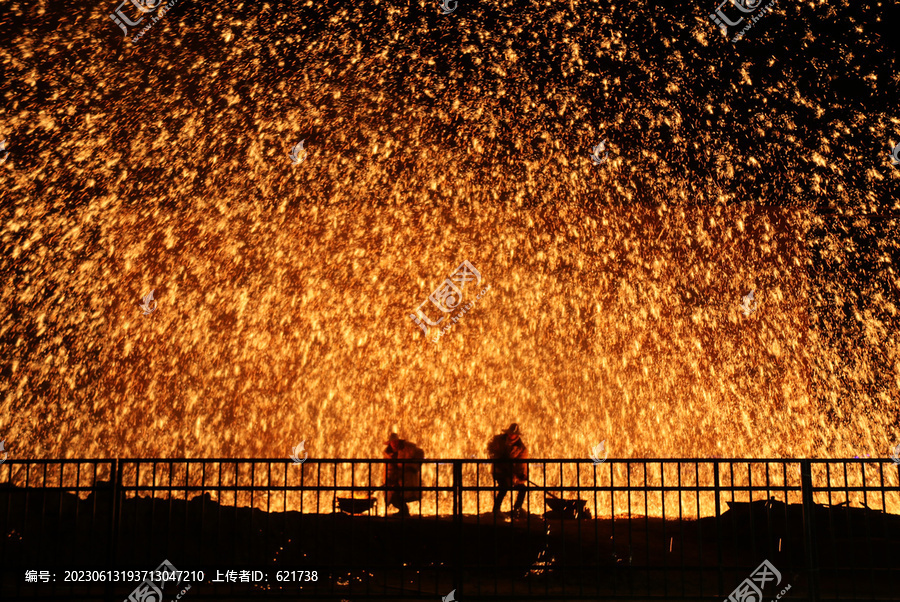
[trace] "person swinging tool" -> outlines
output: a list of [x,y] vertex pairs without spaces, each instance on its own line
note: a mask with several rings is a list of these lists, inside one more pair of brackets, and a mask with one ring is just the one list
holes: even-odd
[[[421,500],[421,464],[414,462],[405,463],[397,462],[387,462],[385,468],[386,506],[395,506],[399,511],[400,516],[410,516],[407,502]],[[414,444],[408,441],[400,439],[396,433],[391,433],[384,452],[384,458],[390,460],[424,460],[424,451]]]
[[492,468],[492,475],[498,490],[494,501],[493,510],[494,515],[500,514],[500,510],[503,500],[510,489],[516,489],[516,498],[513,507],[513,516],[519,515],[525,499],[526,491],[525,485],[528,480],[528,470],[527,463],[522,461],[528,459],[528,451],[520,435],[519,424],[513,423],[503,432],[495,436],[490,440],[487,450],[490,458],[495,461]]

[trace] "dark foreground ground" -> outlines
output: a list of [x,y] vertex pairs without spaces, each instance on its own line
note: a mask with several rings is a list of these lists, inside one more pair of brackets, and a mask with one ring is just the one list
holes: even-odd
[[[446,517],[351,516],[344,514],[268,513],[253,509],[219,505],[206,495],[189,500],[126,499],[114,518],[109,493],[80,500],[72,493],[38,489],[26,490],[4,486],[0,491],[2,585],[0,599],[125,600],[138,583],[76,585],[65,583],[67,571],[111,569],[154,570],[165,559],[182,571],[204,570],[206,579],[194,578],[184,598],[266,600],[275,598],[352,600],[365,598],[438,600],[455,588],[457,599],[670,599],[724,599],[765,559],[781,572],[780,584],[768,583],[764,599],[773,599],[789,585],[782,599],[807,599],[810,588],[809,558],[801,506],[768,501],[732,505],[720,516],[690,522],[641,517],[579,520],[534,514],[496,520],[490,515]],[[815,506],[813,538],[822,599],[900,600],[900,566],[896,554],[900,540],[900,517],[860,508]],[[227,583],[213,583],[228,570],[262,571],[257,583]],[[26,584],[27,570],[50,571],[50,583]],[[163,600],[174,599],[186,586],[167,585]]]

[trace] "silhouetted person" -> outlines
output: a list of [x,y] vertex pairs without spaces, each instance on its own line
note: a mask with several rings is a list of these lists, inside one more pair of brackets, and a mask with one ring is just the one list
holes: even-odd
[[[389,488],[386,492],[386,506],[393,506],[399,509],[401,516],[410,516],[407,502],[421,500],[421,464],[415,463],[405,464],[390,462],[385,464],[385,486]],[[384,452],[385,459],[394,460],[424,460],[424,451],[412,443],[401,439],[396,433],[391,433]]]
[[520,461],[528,459],[528,451],[521,438],[518,424],[513,423],[504,432],[493,437],[489,443],[487,450],[490,458],[498,461],[493,463],[492,474],[496,485],[499,489],[494,501],[493,510],[494,515],[499,514],[502,502],[508,492],[514,487],[517,492],[514,507],[514,514],[518,514],[524,502],[526,493],[525,485],[528,479],[527,463]]

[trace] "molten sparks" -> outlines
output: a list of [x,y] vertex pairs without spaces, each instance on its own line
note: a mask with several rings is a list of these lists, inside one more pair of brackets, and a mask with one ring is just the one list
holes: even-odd
[[[488,437],[512,421],[521,423],[532,457],[586,458],[598,441],[607,440],[610,458],[851,456],[862,448],[880,453],[894,443],[897,387],[884,368],[897,365],[895,285],[896,227],[874,196],[890,167],[865,163],[857,141],[809,152],[797,139],[803,114],[821,115],[820,95],[779,67],[750,69],[738,55],[722,76],[714,26],[685,23],[675,51],[666,39],[632,54],[620,15],[561,7],[507,14],[476,6],[441,19],[377,3],[378,11],[305,5],[277,13],[268,5],[243,5],[241,16],[176,7],[131,49],[105,15],[12,32],[6,65],[26,82],[3,119],[9,157],[0,168],[2,242],[0,431],[18,457],[286,457],[302,439],[311,458],[377,458],[390,429],[421,445],[430,458],[482,457]],[[492,290],[437,344],[430,343],[407,317],[464,259],[479,269]],[[870,131],[885,130],[884,117],[845,109],[821,135],[836,141],[862,120]],[[818,212],[816,195],[841,199],[841,211]],[[285,155],[303,138],[309,156],[296,166]],[[589,150],[606,139],[609,162],[593,165]],[[733,131],[710,125],[731,110],[740,113]],[[155,290],[156,311],[142,316],[140,296]],[[759,308],[745,316],[740,301],[752,289]],[[658,25],[671,19],[646,10],[642,17]],[[809,82],[855,70],[834,67]]]

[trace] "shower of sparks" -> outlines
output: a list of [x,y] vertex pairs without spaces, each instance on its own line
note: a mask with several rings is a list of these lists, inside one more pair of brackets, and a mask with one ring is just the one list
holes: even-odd
[[[648,2],[470,3],[448,20],[427,0],[400,7],[390,3],[178,4],[134,46],[108,17],[117,2],[101,2],[85,13],[42,0],[8,4],[0,25],[5,34],[0,135],[15,141],[15,153],[1,165],[0,430],[21,457],[287,457],[302,438],[310,458],[378,458],[391,429],[424,448],[429,458],[482,457],[489,436],[518,421],[532,457],[585,458],[602,435],[617,457],[850,457],[859,449],[885,450],[898,439],[897,226],[896,180],[882,147],[900,122],[879,106],[841,97],[897,82],[876,51],[884,42],[857,28],[875,9],[844,2],[792,4],[784,18],[762,20],[738,52],[708,19],[710,5],[667,8]],[[477,265],[492,291],[434,346],[407,317],[463,259]],[[593,168],[583,142],[615,138],[618,153],[601,171]],[[737,301],[749,288],[765,292],[763,310],[744,320]],[[285,150],[303,138],[317,153],[299,169],[284,160]],[[149,289],[164,303],[146,320],[135,301]]]

